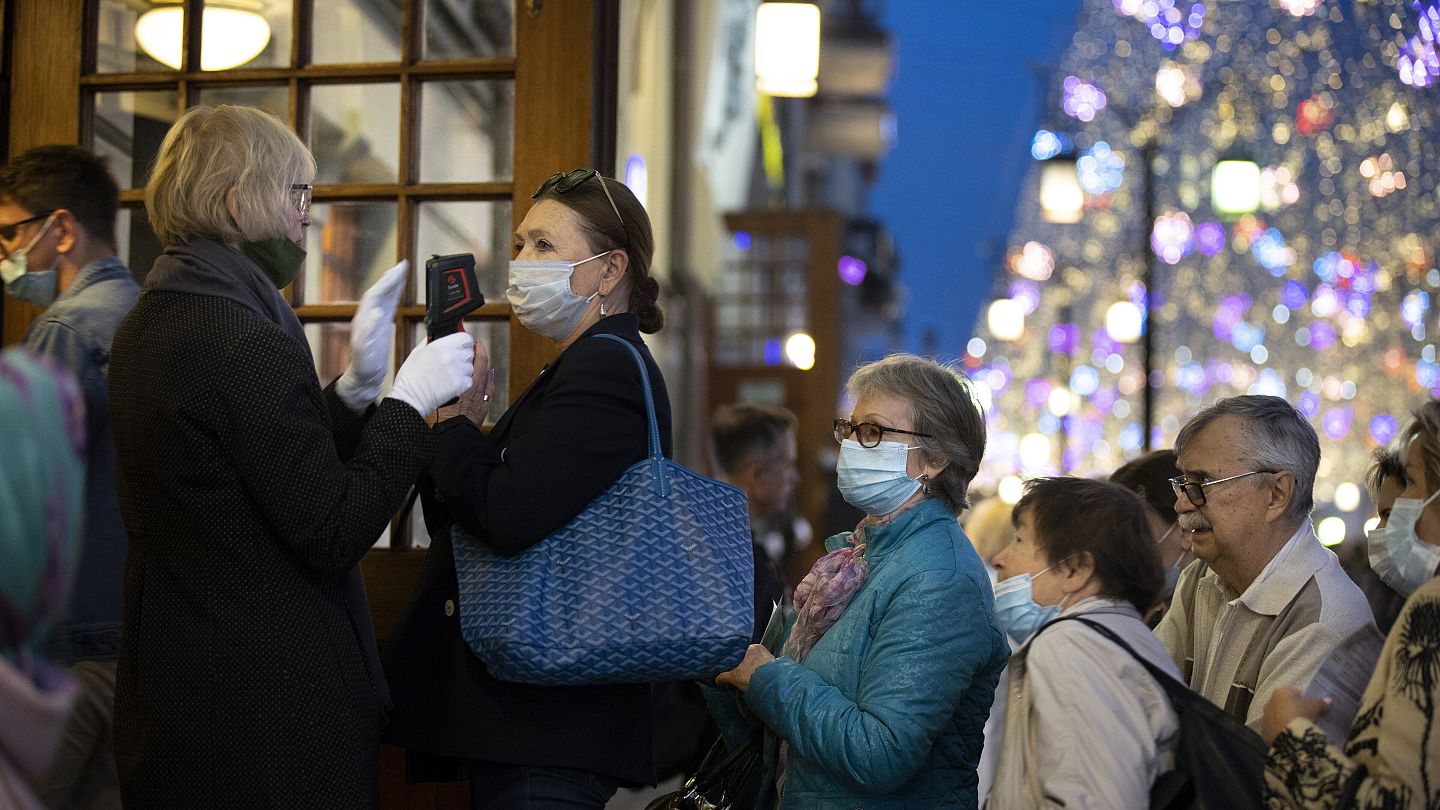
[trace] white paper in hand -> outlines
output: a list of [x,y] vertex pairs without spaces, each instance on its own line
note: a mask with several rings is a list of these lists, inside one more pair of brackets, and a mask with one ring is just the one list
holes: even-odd
[[1332,744],[1343,745],[1348,736],[1350,727],[1364,692],[1374,672],[1382,650],[1384,638],[1373,625],[1367,625],[1339,644],[1319,668],[1304,691],[1305,696],[1313,698],[1330,698],[1332,702],[1330,710],[1315,722],[1327,734]]

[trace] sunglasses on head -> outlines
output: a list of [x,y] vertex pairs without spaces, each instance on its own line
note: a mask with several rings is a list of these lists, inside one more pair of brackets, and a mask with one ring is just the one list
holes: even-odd
[[546,180],[532,196],[534,200],[552,189],[559,194],[568,193],[585,182],[593,178],[599,178],[601,186],[623,230],[625,226],[624,218],[620,213],[603,175],[594,169],[586,168],[581,168],[566,172],[558,172]]

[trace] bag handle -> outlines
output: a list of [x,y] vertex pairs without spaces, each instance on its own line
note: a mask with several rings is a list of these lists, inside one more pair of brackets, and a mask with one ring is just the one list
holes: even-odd
[[628,341],[616,335],[605,333],[597,333],[591,337],[608,339],[620,344],[628,350],[638,366],[644,391],[648,430],[649,458],[654,476],[656,495],[667,498],[670,493],[670,483],[668,469],[664,462],[652,387],[650,381],[647,368],[638,350]]

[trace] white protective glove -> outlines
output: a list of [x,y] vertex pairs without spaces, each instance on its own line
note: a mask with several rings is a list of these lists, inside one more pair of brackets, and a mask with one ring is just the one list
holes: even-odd
[[363,294],[351,323],[351,348],[349,365],[336,384],[336,393],[353,412],[362,412],[376,401],[388,369],[388,357],[394,334],[395,315],[398,303],[409,269],[409,261],[405,259],[385,273]]
[[467,332],[462,331],[416,347],[402,365],[396,375],[389,397],[405,402],[415,408],[422,417],[457,397],[471,386],[474,360],[474,338]]

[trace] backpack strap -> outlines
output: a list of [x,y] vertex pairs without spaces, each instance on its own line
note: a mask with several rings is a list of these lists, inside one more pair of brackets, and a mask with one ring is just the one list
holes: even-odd
[[1080,616],[1065,616],[1053,620],[1040,628],[1028,643],[1033,644],[1035,638],[1046,629],[1062,621],[1077,621],[1089,627],[1102,635],[1125,651],[1147,671],[1159,684],[1165,692],[1173,708],[1183,705],[1192,691],[1184,684],[1140,655],[1114,631],[1100,623]]

